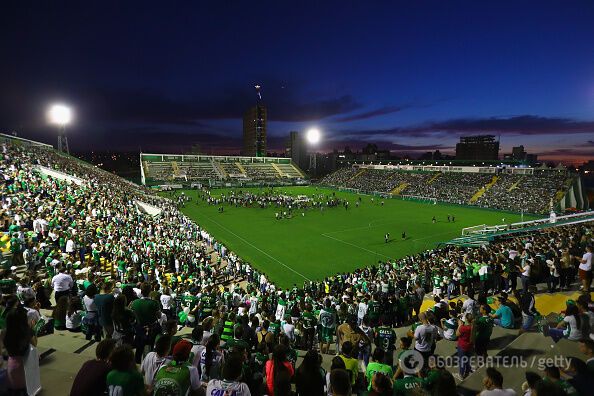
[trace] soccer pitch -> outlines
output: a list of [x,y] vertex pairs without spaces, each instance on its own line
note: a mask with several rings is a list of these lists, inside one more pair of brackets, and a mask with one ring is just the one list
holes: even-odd
[[[223,213],[218,213],[218,208],[199,199],[196,190],[183,190],[192,199],[182,211],[235,253],[255,267],[265,272],[269,278],[283,288],[296,284],[300,286],[307,280],[319,280],[339,272],[346,272],[392,258],[398,258],[432,248],[438,243],[460,236],[462,228],[482,224],[493,225],[520,221],[520,214],[445,204],[425,203],[395,199],[385,199],[382,207],[380,198],[357,194],[312,186],[299,187],[276,187],[274,192],[289,195],[335,194],[350,202],[348,211],[341,207],[306,210],[304,218],[299,210],[294,210],[293,218],[276,220],[275,215],[279,208],[237,207],[225,204]],[[232,189],[212,189],[212,196],[218,196]],[[447,222],[447,215],[455,215],[455,223]],[[363,199],[359,208],[354,205],[359,196]],[[386,244],[383,236],[390,233],[391,240]],[[263,191],[256,188],[244,188],[243,191]],[[406,240],[401,240],[402,232],[406,232]],[[536,216],[524,216],[526,221]],[[437,223],[431,222],[434,215]]]

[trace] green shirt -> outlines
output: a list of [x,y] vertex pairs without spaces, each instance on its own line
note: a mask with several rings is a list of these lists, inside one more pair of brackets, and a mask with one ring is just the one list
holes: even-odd
[[188,392],[191,385],[190,372],[187,365],[172,362],[160,368],[154,378],[154,386],[153,395],[186,395]]
[[156,301],[151,299],[145,298],[134,300],[130,306],[130,307],[135,314],[137,319],[138,324],[143,326],[151,324],[155,322],[158,318],[158,313],[160,308],[160,304]]
[[144,385],[144,380],[141,374],[136,371],[126,371],[112,370],[108,373],[106,381],[108,393],[109,395],[126,396],[139,396],[144,395],[145,388]]
[[407,396],[416,394],[415,390],[422,387],[422,379],[415,376],[411,376],[405,375],[404,378],[395,381],[393,387],[393,396]]
[[368,390],[372,390],[372,379],[374,374],[379,372],[385,375],[389,378],[391,378],[393,374],[392,368],[388,365],[375,362],[370,362],[367,367],[366,371],[366,375],[368,382]]
[[382,326],[377,328],[377,332],[375,340],[375,345],[380,348],[386,352],[390,352],[394,350],[395,343],[396,339],[396,335],[395,331],[391,328],[387,326]]
[[475,334],[475,340],[486,341],[490,339],[492,333],[493,327],[493,319],[487,316],[480,316],[475,322],[474,328],[476,333]]

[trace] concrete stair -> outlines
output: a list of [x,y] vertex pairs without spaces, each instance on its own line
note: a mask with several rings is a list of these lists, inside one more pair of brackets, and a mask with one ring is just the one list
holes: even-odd
[[432,184],[441,174],[441,172],[436,172],[434,176],[426,182],[428,183],[426,184]]
[[497,176],[493,176],[492,180],[487,184],[476,192],[470,199],[469,201],[470,203],[474,203],[490,189],[494,186],[497,181],[499,177]]
[[363,168],[365,169],[362,169],[354,175],[354,176],[347,180],[347,182],[349,182],[359,177],[364,174],[367,170],[367,168]]
[[409,183],[404,182],[402,183],[391,191],[390,190],[390,194],[395,195],[399,195],[408,187]]

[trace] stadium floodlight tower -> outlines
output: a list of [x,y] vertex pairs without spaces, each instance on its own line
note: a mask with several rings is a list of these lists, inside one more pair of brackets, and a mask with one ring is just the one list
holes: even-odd
[[70,108],[64,105],[60,104],[55,104],[49,109],[48,114],[49,121],[53,124],[58,125],[58,150],[65,153],[70,154],[69,149],[68,140],[65,131],[66,125],[71,122],[72,118],[72,113]]
[[[306,133],[306,139],[309,144],[312,148],[318,145],[321,139],[321,134],[318,128],[310,128]],[[309,164],[309,172],[316,172],[317,164],[317,154],[315,150],[310,151]]]

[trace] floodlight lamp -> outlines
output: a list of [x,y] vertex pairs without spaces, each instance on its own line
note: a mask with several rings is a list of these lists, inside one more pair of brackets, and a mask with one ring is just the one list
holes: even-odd
[[316,144],[320,141],[321,137],[320,132],[317,128],[312,128],[307,131],[306,135],[307,141],[311,144]]
[[48,115],[50,122],[55,124],[62,125],[66,125],[71,121],[72,117],[72,113],[70,109],[66,106],[57,104],[52,106],[49,111]]

